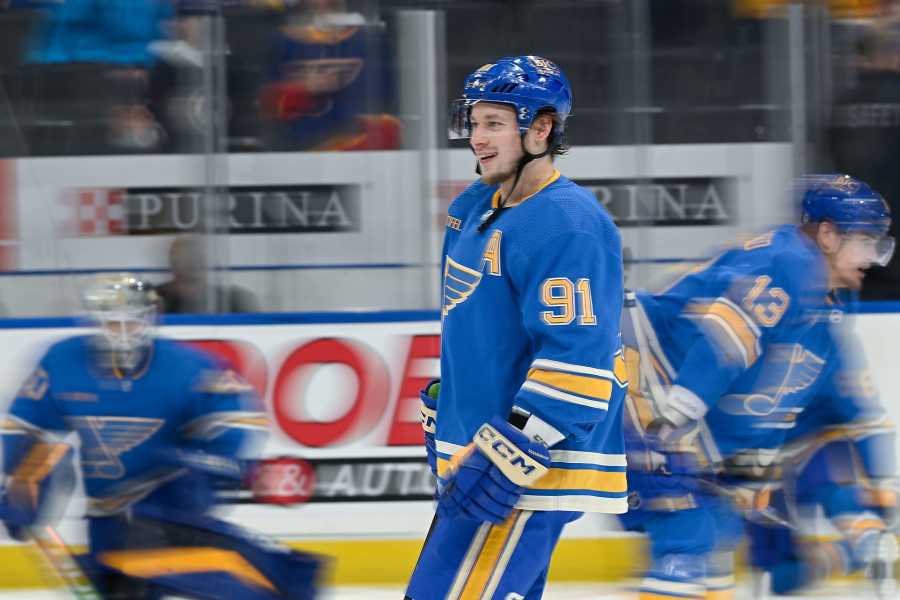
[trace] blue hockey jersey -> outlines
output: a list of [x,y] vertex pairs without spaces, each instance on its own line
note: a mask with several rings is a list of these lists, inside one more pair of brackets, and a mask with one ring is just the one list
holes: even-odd
[[75,432],[80,440],[80,467],[88,502],[88,516],[110,516],[142,503],[185,510],[204,511],[212,501],[212,491],[199,486],[202,476],[188,475],[188,465],[215,473],[235,457],[246,441],[249,430],[265,430],[266,416],[254,410],[252,389],[231,371],[222,370],[212,358],[187,346],[159,337],[152,342],[142,367],[127,377],[114,368],[102,367],[88,336],[75,336],[56,343],[48,350],[19,392],[3,425],[4,472],[39,485],[41,478],[51,474],[46,461],[34,460],[34,455],[63,440],[68,433]]
[[[786,432],[784,458],[794,473],[807,469],[807,461],[826,445],[843,448],[844,452],[832,452],[826,457],[821,457],[816,468],[841,472],[840,476],[827,473],[820,474],[823,480],[851,480],[865,486],[895,476],[894,426],[888,418],[865,362],[859,340],[850,332],[836,326],[831,328],[835,338],[834,350],[816,387],[810,391],[813,397],[804,411],[798,417],[795,426]],[[840,466],[826,464],[835,456],[839,457],[834,463],[846,463]],[[832,321],[838,315],[836,306]]]
[[620,320],[623,298],[623,279],[620,236],[612,220],[593,195],[557,172],[523,202],[508,209],[487,228],[478,231],[487,213],[499,203],[499,187],[476,182],[456,198],[449,210],[442,262],[443,284],[441,353],[441,388],[437,406],[436,437],[439,476],[445,474],[451,458],[469,443],[478,427],[495,415],[507,418],[514,406],[535,415],[566,436],[550,449],[551,470],[523,495],[517,507],[529,510],[593,511],[614,513],[625,512],[627,491],[621,417],[627,378],[621,349]]
[[[827,264],[812,240],[794,226],[779,227],[729,249],[683,276],[660,294],[639,294],[638,317],[645,325],[649,357],[638,356],[636,347],[626,350],[635,362],[648,360],[662,387],[678,384],[697,395],[708,408],[697,438],[690,440],[702,446],[702,458],[714,463],[748,449],[778,449],[784,442],[784,436],[821,383],[822,373],[835,350],[829,322],[831,308],[827,304]],[[638,438],[655,412],[648,404],[650,396],[633,390],[629,403]],[[628,339],[625,345],[636,346],[638,342]]]

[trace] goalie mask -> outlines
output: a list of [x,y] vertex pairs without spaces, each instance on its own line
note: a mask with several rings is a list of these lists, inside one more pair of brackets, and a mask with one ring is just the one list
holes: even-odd
[[146,282],[129,273],[99,276],[85,291],[84,302],[89,321],[100,329],[95,338],[100,350],[111,352],[113,365],[132,370],[139,363],[151,341],[156,315],[157,295]]

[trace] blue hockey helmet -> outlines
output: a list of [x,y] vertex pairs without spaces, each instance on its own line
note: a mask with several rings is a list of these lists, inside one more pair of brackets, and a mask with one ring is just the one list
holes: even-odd
[[571,112],[572,102],[571,86],[560,68],[550,60],[536,56],[502,57],[495,62],[484,65],[468,76],[464,82],[463,95],[452,103],[449,130],[450,139],[462,139],[471,137],[470,114],[472,106],[482,101],[506,104],[515,109],[520,130],[527,131],[540,111],[552,111],[557,116],[551,143],[562,143],[565,121]]
[[803,224],[829,222],[834,224],[840,233],[847,235],[855,233],[865,234],[877,240],[876,253],[877,258],[876,263],[884,265],[890,260],[894,246],[894,239],[887,236],[891,221],[890,208],[882,196],[863,181],[846,174],[819,174],[800,177],[796,183],[797,191],[800,195]]

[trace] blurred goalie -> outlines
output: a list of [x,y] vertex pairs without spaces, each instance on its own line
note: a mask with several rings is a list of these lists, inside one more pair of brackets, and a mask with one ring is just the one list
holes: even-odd
[[51,346],[17,394],[2,428],[5,481],[0,514],[11,536],[24,540],[50,519],[60,497],[70,496],[75,479],[74,450],[67,442],[73,433],[79,438],[80,470],[87,498],[88,554],[78,560],[93,586],[104,599],[154,599],[168,593],[190,598],[312,599],[319,560],[288,549],[209,516],[219,488],[240,483],[249,447],[265,433],[266,417],[255,410],[256,399],[250,386],[231,371],[222,370],[214,360],[192,348],[152,335],[157,298],[147,284],[132,275],[124,274],[98,279],[84,295],[88,317],[97,330],[93,334],[70,337]]

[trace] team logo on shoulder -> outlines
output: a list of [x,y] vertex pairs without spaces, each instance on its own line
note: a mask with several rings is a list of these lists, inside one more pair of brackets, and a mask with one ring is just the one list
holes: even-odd
[[35,400],[41,400],[45,395],[49,385],[49,376],[43,368],[37,367],[32,373],[19,390],[18,396]]
[[481,281],[483,275],[477,271],[456,262],[447,255],[444,273],[444,299],[442,311],[442,318],[448,314],[453,308],[466,301],[475,290]]
[[210,371],[203,376],[199,387],[200,391],[221,394],[230,394],[243,393],[253,390],[252,386],[232,370],[225,370],[223,371]]

